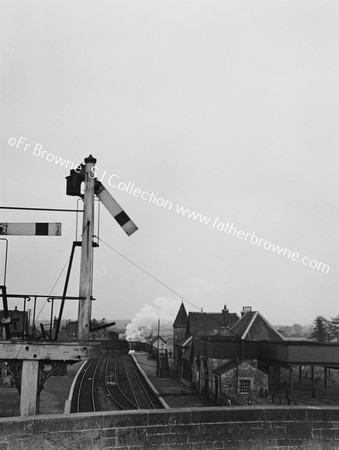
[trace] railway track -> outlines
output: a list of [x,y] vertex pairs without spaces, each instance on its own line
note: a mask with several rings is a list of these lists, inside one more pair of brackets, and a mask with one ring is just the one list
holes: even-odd
[[[76,405],[76,412],[96,411],[96,404],[93,389],[94,385],[92,381],[95,376],[101,358],[91,360],[83,367],[79,377],[79,382],[77,390]],[[85,391],[90,395],[80,395],[80,393]]]
[[138,409],[157,409],[157,403],[154,399],[154,395],[150,395],[149,386],[144,384],[145,380],[137,369],[134,362],[130,359],[124,358],[123,361],[128,381],[134,392]]
[[163,407],[156,395],[155,395],[129,355],[117,351],[104,354],[99,358],[90,360],[82,368],[75,385],[72,401],[71,412],[90,412],[112,410],[154,409]]
[[[105,375],[105,383],[108,394],[112,399],[120,410],[139,409],[132,392],[128,392],[127,395],[121,386],[123,374],[117,370],[119,358],[117,358],[117,354],[115,352],[114,356],[110,354],[107,358],[106,368]],[[131,395],[131,397],[128,396],[128,394]]]

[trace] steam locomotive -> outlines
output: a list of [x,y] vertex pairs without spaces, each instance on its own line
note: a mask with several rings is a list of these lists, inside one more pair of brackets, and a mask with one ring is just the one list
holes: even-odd
[[101,341],[102,349],[103,351],[108,352],[113,351],[117,351],[117,350],[122,353],[128,353],[130,349],[130,347],[129,342],[125,339],[111,339],[107,340]]

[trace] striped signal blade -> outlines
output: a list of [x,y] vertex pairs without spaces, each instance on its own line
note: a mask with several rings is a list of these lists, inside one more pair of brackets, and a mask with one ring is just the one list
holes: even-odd
[[109,212],[119,224],[123,229],[126,233],[129,236],[135,232],[138,228],[129,217],[114,198],[98,180],[95,180],[95,193],[99,199]]
[[16,235],[35,236],[61,236],[61,223],[0,223],[0,235]]

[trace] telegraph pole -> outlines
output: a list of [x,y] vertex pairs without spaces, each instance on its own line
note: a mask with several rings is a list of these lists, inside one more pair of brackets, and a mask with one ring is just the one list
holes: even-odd
[[91,170],[94,166],[97,160],[90,155],[84,160],[85,164],[85,180],[83,218],[81,256],[79,297],[83,297],[86,299],[79,300],[78,317],[78,341],[89,341],[89,337],[91,316],[91,303],[93,279],[93,245],[94,223],[94,186],[95,184],[93,175],[90,178],[90,174],[93,174]]

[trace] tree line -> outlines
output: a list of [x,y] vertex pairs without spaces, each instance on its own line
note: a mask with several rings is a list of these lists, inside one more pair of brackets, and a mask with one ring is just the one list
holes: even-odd
[[281,326],[277,327],[278,331],[282,333],[284,337],[291,338],[300,338],[315,341],[319,343],[332,343],[334,344],[339,343],[339,316],[335,317],[336,318],[327,319],[322,316],[317,316],[313,322],[309,325],[301,325],[296,323],[291,326]]
[[319,343],[339,343],[339,317],[333,318],[329,320],[321,316],[317,316],[313,323],[313,332],[310,337],[312,339]]

